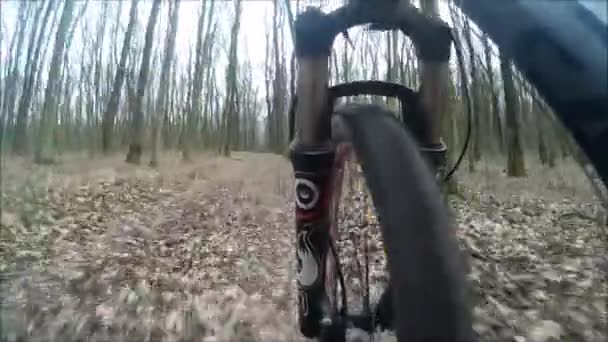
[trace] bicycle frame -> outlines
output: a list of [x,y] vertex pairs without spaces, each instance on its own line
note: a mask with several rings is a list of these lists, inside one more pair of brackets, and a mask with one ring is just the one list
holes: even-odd
[[307,337],[318,337],[321,322],[330,325],[335,313],[328,303],[324,290],[326,261],[329,248],[329,232],[335,210],[331,205],[334,177],[337,172],[338,182],[342,174],[342,161],[348,157],[346,149],[339,149],[338,153],[332,140],[331,121],[333,103],[329,88],[329,56],[335,36],[353,26],[370,23],[384,30],[399,29],[412,39],[417,49],[417,53],[422,65],[422,82],[419,92],[420,111],[426,117],[417,137],[424,145],[441,144],[438,132],[440,116],[445,109],[447,101],[447,83],[439,77],[441,68],[447,68],[451,44],[451,31],[446,24],[437,19],[424,16],[413,6],[406,1],[394,0],[365,1],[356,0],[326,15],[316,8],[309,8],[297,17],[295,24],[295,49],[298,67],[296,89],[298,100],[295,115],[295,135],[290,147],[290,155],[295,177],[296,226],[298,269],[299,309],[300,330]]

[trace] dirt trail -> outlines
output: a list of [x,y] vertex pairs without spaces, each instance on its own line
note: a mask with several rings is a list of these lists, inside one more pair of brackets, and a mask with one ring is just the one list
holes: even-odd
[[[302,341],[295,327],[293,265],[292,183],[290,165],[284,158],[268,154],[234,153],[231,159],[205,155],[190,164],[182,164],[177,155],[165,155],[160,170],[126,165],[117,157],[91,161],[76,156],[54,167],[35,167],[26,161],[12,160],[2,168],[2,234],[0,238],[0,278],[4,299],[0,314],[1,334],[9,341]],[[475,310],[475,330],[484,341],[521,341],[546,342],[554,340],[601,341],[606,337],[606,282],[602,267],[608,271],[601,227],[596,220],[597,205],[577,180],[562,187],[541,182],[557,178],[566,184],[568,176],[549,177],[541,171],[531,176],[534,186],[526,185],[530,180],[508,180],[495,172],[463,177],[462,197],[451,200],[460,226],[462,246],[471,258],[471,280]],[[350,287],[360,289],[353,265],[355,239],[346,231],[338,244]],[[371,225],[361,228],[364,207],[353,198],[347,204],[344,226],[358,234],[368,230],[375,240],[381,240]],[[381,245],[378,249],[372,280],[383,282]],[[513,195],[508,189],[533,189],[528,193]],[[545,186],[552,189],[547,196],[534,191]]]

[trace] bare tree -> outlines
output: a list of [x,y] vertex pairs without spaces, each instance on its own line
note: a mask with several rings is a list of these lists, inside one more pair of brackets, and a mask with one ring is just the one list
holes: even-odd
[[[295,48],[292,51],[290,62],[290,95],[293,99],[295,94],[296,76],[296,61]],[[295,47],[295,19],[291,6],[291,2],[289,0],[285,0],[285,4],[291,36],[292,47]],[[299,1],[301,0],[296,0],[296,16],[299,12]]]
[[[285,136],[286,95],[286,69],[284,55],[281,44],[283,37],[282,33],[283,21],[281,6],[278,0],[273,0],[272,37],[272,47],[267,40],[266,80],[268,89],[270,84],[269,84],[272,79],[272,97],[267,91],[267,102],[272,104],[269,107],[269,120],[268,125],[270,147],[274,152],[279,153],[283,152],[283,147],[286,141]],[[270,47],[272,50],[272,59],[274,63],[274,76],[270,70]]]
[[486,68],[486,72],[488,79],[488,83],[487,91],[491,99],[491,122],[495,123],[493,129],[497,134],[498,148],[498,152],[504,152],[504,140],[502,122],[499,109],[498,92],[495,83],[495,76],[493,71],[492,54],[489,37],[484,33],[482,41],[484,48],[484,52]]
[[104,153],[108,153],[111,149],[112,135],[114,127],[114,123],[119,107],[122,88],[125,79],[126,71],[126,65],[135,25],[137,21],[137,5],[139,0],[132,0],[129,15],[129,20],[123,41],[120,58],[117,66],[111,93],[109,101],[102,119],[102,149]]
[[[46,38],[43,42],[43,46],[41,52],[40,58],[38,58],[38,65],[36,66],[36,70],[42,70],[47,60],[47,56],[50,50],[52,50],[51,44],[54,31],[57,26],[61,11],[59,11],[62,2],[58,1],[54,1],[55,6],[52,12],[52,17],[50,25],[50,29],[43,33]],[[43,72],[37,72],[34,79],[33,88],[33,94],[39,94],[40,91],[43,84]],[[69,30],[65,41],[67,42],[67,37],[69,37]],[[31,119],[34,121],[34,118]]]
[[158,157],[160,152],[163,120],[166,112],[168,88],[170,83],[169,74],[171,68],[171,64],[174,56],[175,44],[175,39],[178,26],[179,0],[170,1],[169,16],[169,27],[166,38],[165,51],[162,62],[160,80],[156,101],[156,112],[153,116],[154,121],[153,126],[152,141],[150,166],[154,167],[158,166]]
[[240,148],[247,149],[254,149],[256,142],[256,116],[258,104],[257,100],[258,94],[256,89],[253,84],[253,79],[251,63],[248,61],[242,64],[244,65],[241,69],[241,90],[245,95],[241,97],[241,115],[243,120],[241,124],[239,135],[242,137]]
[[41,19],[40,19],[44,6],[44,2],[40,2],[40,6],[37,10],[33,20],[34,23],[30,34],[30,39],[28,45],[28,51],[25,69],[23,86],[17,112],[17,119],[13,147],[14,152],[18,154],[24,154],[27,150],[27,134],[26,130],[29,112],[33,96],[34,84],[36,76],[39,57],[46,25],[51,15],[51,12],[54,7],[53,1],[48,1],[46,9]]
[[551,111],[543,102],[535,89],[528,83],[522,79],[521,81],[522,85],[530,99],[529,107],[533,122],[530,124],[534,129],[530,130],[533,136],[533,142],[536,143],[536,147],[541,164],[551,167],[555,167],[556,159],[555,149],[551,145],[550,137],[560,130],[561,127],[559,127],[554,123],[555,119],[551,115]]
[[267,31],[265,35],[265,58],[264,62],[265,84],[265,98],[267,113],[267,126],[266,130],[267,134],[267,144],[271,149],[274,145],[275,141],[276,127],[275,129],[276,121],[274,115],[273,106],[271,96],[271,83],[272,77],[271,54],[270,33]]
[[42,116],[37,141],[35,153],[35,161],[38,163],[54,163],[55,149],[54,132],[57,122],[57,116],[56,105],[58,100],[60,85],[59,75],[61,68],[61,59],[64,50],[66,37],[70,23],[72,19],[74,6],[74,0],[66,0],[64,6],[56,36],[54,46],[49,72],[42,110]]
[[[71,141],[71,137],[67,131],[70,127],[71,116],[72,92],[73,83],[72,79],[70,57],[70,51],[77,25],[84,16],[89,3],[88,0],[81,5],[79,10],[72,22],[67,32],[63,58],[63,63],[59,77],[60,89],[56,92],[60,95],[54,110],[58,119],[57,126],[54,132],[54,138],[56,146],[56,154],[61,155],[63,150],[67,149]],[[40,77],[41,73],[39,73],[35,85],[35,92],[38,93]],[[47,51],[46,47],[43,56],[43,61]]]
[[93,155],[99,143],[98,138],[97,125],[98,127],[97,113],[100,113],[102,109],[101,105],[102,101],[101,85],[102,79],[102,54],[104,43],[103,45],[105,34],[108,8],[107,3],[104,2],[102,6],[102,10],[100,19],[98,25],[95,40],[92,45],[93,51],[92,49],[91,69],[94,69],[93,74],[93,78],[94,92],[90,92],[95,96],[91,100],[91,117],[92,121],[89,124],[91,125],[92,129],[90,133],[91,145],[90,154]]
[[202,108],[201,101],[201,96],[203,85],[205,65],[205,53],[206,49],[205,42],[209,40],[209,31],[210,23],[207,24],[207,33],[205,36],[205,20],[211,20],[211,15],[214,8],[214,1],[211,2],[209,11],[211,12],[209,16],[206,16],[207,0],[202,0],[202,10],[198,20],[196,46],[194,60],[194,68],[191,74],[192,79],[189,98],[190,96],[189,106],[185,123],[183,126],[183,132],[181,141],[182,149],[182,156],[184,161],[191,161],[191,145],[195,139],[195,135],[198,117],[201,115]]
[[479,76],[476,58],[476,52],[472,40],[472,30],[469,19],[461,16],[463,23],[463,28],[465,40],[468,48],[469,58],[469,63],[471,83],[471,95],[470,99],[472,103],[472,139],[471,143],[472,150],[469,154],[469,171],[475,171],[475,163],[481,159],[481,126],[480,122],[482,113],[481,108],[482,97],[480,91]]
[[8,57],[7,72],[3,88],[5,90],[2,95],[2,118],[1,125],[2,143],[9,140],[12,136],[6,136],[10,128],[10,133],[14,135],[14,130],[12,130],[15,112],[15,104],[17,97],[17,84],[20,74],[20,65],[19,61],[23,52],[23,47],[25,40],[25,34],[29,17],[33,6],[27,2],[21,2],[19,7],[18,14],[17,27],[10,44]]
[[239,128],[235,118],[239,110],[237,95],[237,89],[238,57],[237,48],[240,25],[242,7],[241,6],[241,0],[234,0],[234,20],[231,31],[229,55],[229,60],[226,72],[226,95],[225,104],[223,112],[224,128],[224,141],[222,147],[222,152],[225,156],[229,156],[235,135],[234,130]]
[[148,21],[145,36],[145,40],[143,54],[137,84],[137,95],[135,98],[134,107],[131,120],[130,135],[130,143],[126,158],[126,163],[139,164],[143,149],[144,123],[143,102],[148,79],[150,60],[152,49],[154,33],[156,22],[160,8],[161,0],[154,0]]
[[507,175],[514,177],[523,177],[526,175],[525,164],[520,133],[520,125],[518,115],[518,105],[517,96],[513,82],[512,69],[511,63],[507,56],[501,51],[500,56],[500,63],[503,82],[506,120],[507,126]]
[[215,141],[212,137],[213,135],[213,128],[211,124],[212,118],[212,109],[211,104],[215,89],[211,89],[212,87],[210,80],[215,78],[215,75],[213,67],[214,59],[215,37],[218,27],[217,22],[212,21],[214,8],[212,1],[207,21],[207,26],[205,36],[203,43],[203,60],[205,83],[207,88],[204,106],[201,106],[203,113],[199,116],[202,121],[200,138],[203,143],[210,144]]

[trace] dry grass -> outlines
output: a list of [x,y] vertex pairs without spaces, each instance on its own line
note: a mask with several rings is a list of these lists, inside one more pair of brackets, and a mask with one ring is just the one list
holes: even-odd
[[[549,168],[531,160],[527,160],[527,178],[512,178],[505,176],[505,160],[483,160],[477,164],[476,173],[462,172],[458,173],[458,178],[470,189],[474,191],[491,193],[498,198],[505,199],[511,196],[541,196],[547,200],[558,201],[565,199],[587,202],[595,202],[595,194],[591,185],[579,165],[572,159],[561,160],[555,168]],[[463,166],[463,170],[467,167]]]

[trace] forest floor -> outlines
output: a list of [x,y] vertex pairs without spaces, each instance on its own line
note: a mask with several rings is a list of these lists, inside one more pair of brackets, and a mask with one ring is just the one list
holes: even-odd
[[[126,165],[121,157],[90,159],[72,156],[55,166],[36,166],[25,160],[10,158],[2,161],[2,210],[0,238],[0,341],[301,341],[295,323],[295,296],[291,169],[285,158],[268,154],[234,153],[231,159],[202,154],[191,164],[183,164],[177,155],[165,155],[160,170]],[[531,165],[527,179],[508,179],[499,168],[480,163],[476,173],[460,172],[461,195],[449,199],[459,225],[460,242],[470,257],[470,279],[475,305],[475,330],[483,341],[606,341],[608,337],[608,259],[606,250],[607,234],[600,207],[582,173],[574,163],[565,163],[552,170]],[[345,234],[338,247],[347,266],[354,255],[352,234]],[[373,262],[372,283],[382,283],[383,254],[379,251]],[[348,217],[358,216],[360,208],[354,199],[345,211]],[[346,281],[356,290],[360,285],[349,267]],[[395,340],[387,334],[383,340]]]

